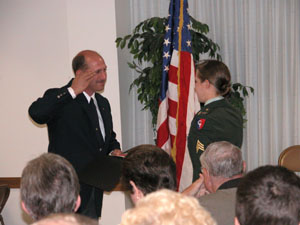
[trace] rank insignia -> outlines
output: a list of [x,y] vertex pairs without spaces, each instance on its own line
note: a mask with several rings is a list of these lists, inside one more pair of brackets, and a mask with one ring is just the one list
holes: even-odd
[[206,119],[199,119],[197,122],[197,129],[200,130],[203,128],[205,123]]
[[204,144],[202,143],[198,140],[197,141],[196,147],[196,151],[198,154],[199,150],[204,151]]
[[197,114],[197,115],[206,114],[207,114],[207,112],[199,111]]

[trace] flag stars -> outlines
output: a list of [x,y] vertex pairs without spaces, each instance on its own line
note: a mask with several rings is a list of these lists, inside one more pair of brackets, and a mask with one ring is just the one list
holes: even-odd
[[164,66],[164,71],[169,71],[169,66]]
[[165,28],[165,31],[167,32],[171,29],[168,24]]
[[188,47],[191,47],[191,41],[189,40],[187,41],[186,42]]
[[169,41],[169,37],[168,39],[164,39],[164,45],[167,46],[172,42]]
[[163,57],[167,59],[170,57],[169,52],[164,52],[164,56]]
[[188,30],[191,30],[192,26],[191,28],[191,23],[187,24],[187,26]]

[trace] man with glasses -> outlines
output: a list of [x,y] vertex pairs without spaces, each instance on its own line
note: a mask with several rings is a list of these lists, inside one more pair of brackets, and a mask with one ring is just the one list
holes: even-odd
[[242,154],[240,149],[231,143],[224,141],[216,142],[210,144],[205,151],[201,154],[200,159],[202,167],[202,172],[198,180],[196,180],[193,184],[183,191],[184,194],[190,195],[198,198],[200,204],[208,210],[216,220],[219,225],[226,225],[234,223],[234,212],[236,188],[241,179],[245,170],[245,163],[242,159]]

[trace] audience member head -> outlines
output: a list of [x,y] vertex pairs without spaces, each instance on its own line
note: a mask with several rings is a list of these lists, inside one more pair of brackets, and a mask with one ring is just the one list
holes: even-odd
[[140,145],[135,147],[128,151],[128,153],[123,162],[122,175],[122,183],[125,189],[131,191],[131,197],[134,203],[145,195],[147,194],[163,188],[167,189],[176,190],[176,166],[174,162],[170,156],[163,150],[156,146],[152,145]]
[[79,187],[79,183],[77,175],[74,169],[70,163],[62,157],[58,155],[50,153],[45,153],[40,156],[28,162],[22,173],[21,182],[21,196],[22,206],[25,212],[29,214],[35,221],[52,213],[70,213],[76,211],[80,204]]
[[207,190],[212,193],[216,191],[221,184],[229,180],[237,178],[242,176],[245,169],[245,163],[242,158],[242,154],[240,149],[236,146],[226,141],[217,142],[211,143],[201,155],[200,158],[202,168],[202,172],[204,177],[204,183]]
[[125,212],[122,217],[122,221],[120,225],[187,225],[216,225],[215,220],[211,216],[204,208],[200,206],[198,201],[193,197],[187,196],[180,193],[169,190],[164,189],[152,193],[148,195],[139,201],[135,207],[126,211]]
[[71,213],[60,213],[56,214],[52,214],[32,224],[33,225],[98,225],[98,221],[82,215]]
[[250,172],[243,178],[238,187],[236,197],[236,213],[235,224],[246,225],[266,225],[264,224],[273,225],[296,225],[300,224],[300,178],[294,173],[283,167],[273,166],[262,166]]
[[230,72],[227,66],[223,62],[215,60],[204,60],[196,66],[196,84],[195,88],[198,98],[200,102],[204,102],[208,100],[213,97],[221,95],[222,96],[226,95],[230,91],[231,87],[231,77]]

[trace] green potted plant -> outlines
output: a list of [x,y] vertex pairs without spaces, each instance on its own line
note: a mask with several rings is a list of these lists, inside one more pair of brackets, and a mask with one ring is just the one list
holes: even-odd
[[[116,39],[116,45],[122,49],[126,47],[128,48],[133,56],[133,61],[128,63],[129,67],[138,73],[138,77],[130,84],[130,90],[135,86],[137,89],[138,100],[144,105],[143,110],[150,109],[152,116],[152,125],[155,130],[158,110],[158,100],[160,92],[162,70],[163,52],[162,54],[165,30],[165,26],[167,22],[167,18],[153,17],[140,23],[136,26],[131,34]],[[192,29],[190,31],[192,39],[192,51],[193,57],[196,63],[200,60],[200,54],[208,53],[211,58],[216,58],[217,60],[221,60],[221,56],[219,53],[220,47],[205,35],[210,31],[208,25],[201,23],[190,16],[191,26]],[[243,86],[241,83],[232,84],[232,91],[227,97],[230,102],[241,112],[244,118],[246,113],[245,108],[243,103],[244,97],[248,96],[248,88],[253,94],[254,90],[252,87]],[[147,66],[143,68],[141,63],[147,63]]]

